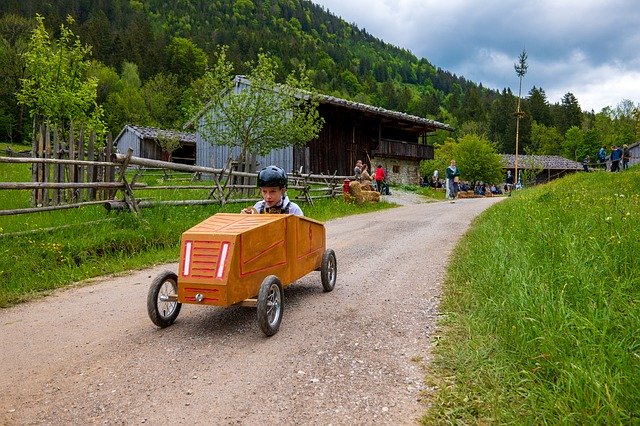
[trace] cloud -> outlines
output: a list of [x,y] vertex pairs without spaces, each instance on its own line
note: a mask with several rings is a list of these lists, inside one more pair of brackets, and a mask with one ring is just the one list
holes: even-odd
[[469,0],[452,0],[445,2],[430,0],[349,0],[314,0],[336,15],[365,29],[372,35],[392,44],[412,51],[416,56],[425,58],[437,67],[499,91],[508,86],[517,94],[518,82],[513,66],[523,48],[527,50],[529,67],[523,81],[523,95],[534,86],[544,88],[550,103],[557,103],[568,92],[574,93],[583,109],[599,111],[606,106],[613,107],[624,99],[630,99],[635,104],[640,104],[640,84],[636,83],[640,68],[640,9],[635,0],[616,0],[605,2],[590,0],[539,0],[520,2],[491,0],[481,3]]

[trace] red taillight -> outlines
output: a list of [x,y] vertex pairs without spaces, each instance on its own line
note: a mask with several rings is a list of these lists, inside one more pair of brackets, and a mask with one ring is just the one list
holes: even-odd
[[216,275],[216,278],[222,278],[224,274],[224,272],[226,261],[228,255],[229,243],[225,242],[221,244],[219,259]]

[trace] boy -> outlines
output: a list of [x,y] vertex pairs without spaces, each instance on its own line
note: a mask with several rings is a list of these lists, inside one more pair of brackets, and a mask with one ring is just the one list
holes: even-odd
[[258,172],[257,186],[260,188],[263,200],[259,201],[252,207],[243,209],[241,213],[265,213],[292,214],[300,216],[304,216],[300,207],[295,203],[290,201],[286,194],[287,182],[287,176],[283,169],[276,166],[269,166]]

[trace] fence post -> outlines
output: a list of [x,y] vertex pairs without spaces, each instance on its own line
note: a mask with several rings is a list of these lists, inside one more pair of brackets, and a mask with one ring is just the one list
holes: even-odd
[[[44,140],[45,144],[44,157],[42,158],[51,158],[51,133],[50,123],[47,122],[45,126],[45,136]],[[50,168],[49,163],[44,163],[43,180],[40,182],[50,182]],[[50,202],[50,189],[45,189],[43,194],[43,198],[42,202],[43,206],[49,206]]]
[[[53,153],[52,158],[59,159],[60,155],[60,151],[58,129],[57,125],[55,125],[53,131]],[[56,183],[60,183],[60,170],[61,164],[53,164],[53,181]],[[59,205],[61,200],[60,199],[60,189],[54,189],[52,192],[52,205]]]
[[[79,136],[77,153],[78,159],[82,161],[85,160],[84,128],[81,127]],[[78,168],[78,182],[85,182],[85,171],[86,167],[81,164]],[[85,191],[82,187],[78,191],[78,201],[80,202],[84,201],[85,197]]]
[[[87,160],[91,161],[95,161],[95,132],[92,131],[89,136],[89,141],[87,151]],[[93,165],[89,165],[87,168],[87,182],[95,182],[95,177],[96,167]],[[96,198],[96,190],[93,188],[89,188],[87,192],[88,192],[88,200],[93,202]]]
[[[69,151],[68,156],[69,160],[75,160],[76,153],[75,138],[74,131],[73,122],[71,122],[69,132]],[[68,181],[71,183],[77,183],[77,167],[74,163],[67,166],[68,174]],[[74,189],[70,188],[68,192],[68,199],[70,203],[74,203],[76,200],[76,193]]]
[[119,180],[124,184],[123,193],[123,197],[130,210],[136,213],[139,213],[139,207],[135,199],[131,186],[126,178],[126,170],[130,162],[131,158],[133,154],[133,149],[129,148],[125,159],[122,164],[120,168],[120,173]]

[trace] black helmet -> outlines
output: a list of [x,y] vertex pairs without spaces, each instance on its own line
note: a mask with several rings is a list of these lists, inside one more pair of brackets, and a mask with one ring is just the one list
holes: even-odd
[[287,176],[284,170],[276,166],[271,165],[263,169],[258,173],[257,186],[260,187],[274,187],[287,188]]

